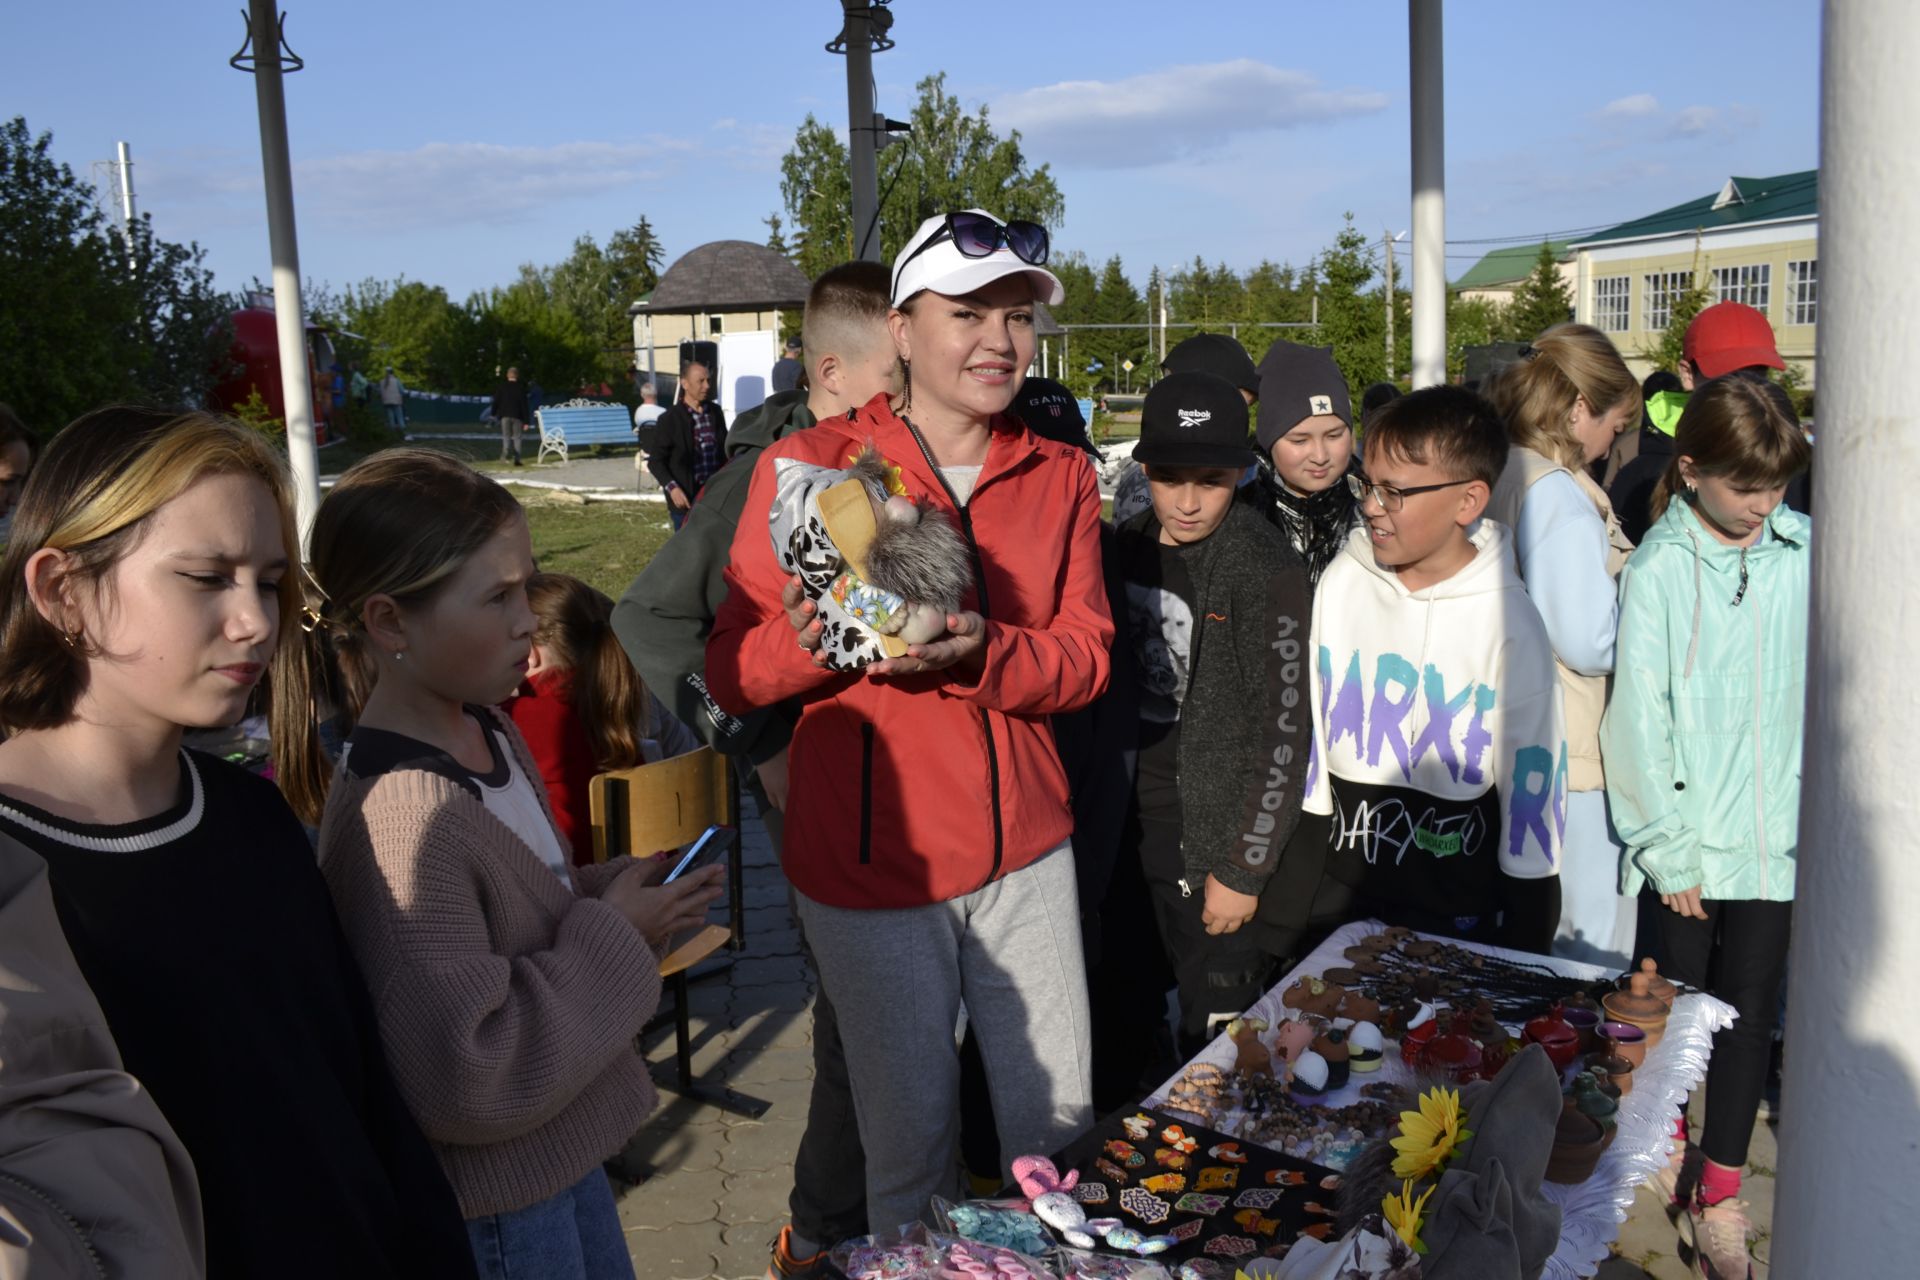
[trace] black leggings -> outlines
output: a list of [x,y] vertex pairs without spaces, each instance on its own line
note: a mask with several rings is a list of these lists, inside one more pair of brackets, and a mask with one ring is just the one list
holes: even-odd
[[1707,1160],[1736,1170],[1743,1167],[1767,1078],[1790,937],[1792,903],[1752,900],[1707,900],[1702,903],[1709,919],[1699,920],[1660,908],[1660,966],[1667,977],[1707,991],[1733,1006],[1738,1016],[1732,1027],[1715,1035],[1706,1083],[1705,1128],[1698,1143]]

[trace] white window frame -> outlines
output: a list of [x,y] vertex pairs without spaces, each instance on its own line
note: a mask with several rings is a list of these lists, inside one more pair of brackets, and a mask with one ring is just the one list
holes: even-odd
[[1662,332],[1671,323],[1673,306],[1678,299],[1693,286],[1694,276],[1691,270],[1648,273],[1642,278],[1642,294],[1643,330],[1650,332]]
[[1817,322],[1818,297],[1817,258],[1788,261],[1787,266],[1786,290],[1783,299],[1785,309],[1784,324],[1814,326]]
[[1604,332],[1627,332],[1631,326],[1631,293],[1632,279],[1630,275],[1595,277],[1593,284],[1594,292],[1594,326]]
[[1765,314],[1769,311],[1770,291],[1770,263],[1756,263],[1712,269],[1713,289],[1716,302],[1736,301],[1751,306]]

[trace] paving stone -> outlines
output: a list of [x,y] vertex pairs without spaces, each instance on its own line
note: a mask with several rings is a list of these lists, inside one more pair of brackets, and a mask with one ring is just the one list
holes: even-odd
[[1617,1252],[1626,1258],[1637,1259],[1655,1253],[1673,1254],[1677,1251],[1678,1231],[1668,1220],[1655,1194],[1647,1186],[1641,1186],[1627,1218],[1622,1224],[1616,1243]]
[[811,976],[809,967],[796,951],[788,955],[745,957],[735,962],[729,974],[730,983],[737,995],[743,988],[781,983],[807,983]]
[[780,1169],[790,1172],[804,1128],[804,1112],[790,1117],[777,1110],[768,1112],[769,1119],[736,1123],[726,1129],[720,1167],[727,1175],[757,1169]]
[[700,1124],[669,1124],[657,1112],[655,1117],[633,1137],[611,1163],[616,1164],[624,1177],[635,1179],[682,1170],[718,1169],[724,1143],[724,1126],[716,1121]]
[[744,924],[749,940],[757,933],[776,930],[790,930],[796,927],[784,895],[776,905],[755,906],[750,903],[744,913]]
[[[720,1225],[717,1221],[693,1225],[678,1225],[662,1229],[628,1229],[626,1239],[636,1274],[652,1280],[707,1280],[716,1274],[717,1258],[723,1248]],[[642,1187],[629,1197],[629,1201],[644,1199],[647,1188]]]
[[792,1120],[804,1124],[811,1098],[812,1082],[810,1078],[794,1080],[772,1079],[749,1080],[728,1076],[725,1084],[742,1094],[753,1097],[770,1104],[765,1116],[769,1121],[775,1118]]
[[725,1228],[722,1233],[722,1245],[717,1260],[717,1275],[724,1280],[758,1280],[765,1275],[771,1245],[778,1232],[778,1223],[785,1220],[784,1200],[779,1218],[766,1221],[747,1221]]
[[810,1049],[759,1046],[735,1051],[727,1055],[725,1070],[729,1080],[738,1088],[770,1081],[805,1083],[810,1087],[814,1074],[813,1056]]
[[773,929],[757,934],[748,932],[746,952],[747,956],[798,956],[802,954],[801,949],[800,935],[797,929]]
[[777,906],[784,909],[788,902],[788,888],[783,878],[769,876],[766,880],[756,883],[750,879],[745,888],[743,902],[748,910]]
[[725,1197],[722,1202],[720,1219],[735,1229],[741,1224],[765,1224],[783,1221],[789,1214],[789,1196],[792,1189],[792,1172],[790,1164],[763,1169],[744,1170],[727,1174],[725,1178]]
[[719,1205],[725,1194],[724,1183],[725,1171],[716,1167],[705,1169],[673,1169],[664,1171],[650,1179],[622,1202],[622,1221],[629,1227],[661,1228],[678,1224],[713,1222],[719,1218]]
[[1746,1170],[1750,1173],[1768,1177],[1775,1176],[1779,1166],[1779,1157],[1777,1135],[1773,1127],[1764,1121],[1756,1124],[1750,1140]]
[[804,981],[781,981],[764,983],[738,988],[730,1005],[730,1014],[736,1022],[750,1012],[780,1010],[800,1012],[810,1008],[813,992],[811,984]]
[[806,1049],[811,1057],[813,1020],[811,1009],[757,1009],[741,1009],[730,1015],[734,1026],[725,1034],[732,1053],[744,1047]]

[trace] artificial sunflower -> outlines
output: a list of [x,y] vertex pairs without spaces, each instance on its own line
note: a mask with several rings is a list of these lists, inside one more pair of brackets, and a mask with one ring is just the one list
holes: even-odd
[[1422,1224],[1424,1207],[1436,1188],[1431,1186],[1415,1201],[1412,1196],[1413,1184],[1411,1180],[1403,1182],[1399,1195],[1390,1194],[1381,1201],[1384,1219],[1402,1241],[1417,1253],[1426,1254],[1427,1246],[1417,1237]]
[[1400,1135],[1390,1142],[1397,1154],[1391,1168],[1396,1176],[1409,1180],[1418,1180],[1439,1169],[1472,1133],[1461,1127],[1462,1119],[1458,1091],[1436,1087],[1419,1096],[1419,1111],[1400,1112]]

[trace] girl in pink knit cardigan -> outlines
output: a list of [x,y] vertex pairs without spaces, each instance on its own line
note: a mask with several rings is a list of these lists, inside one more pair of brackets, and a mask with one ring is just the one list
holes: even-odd
[[[526,593],[534,569],[525,514],[501,486],[443,454],[393,449],[350,468],[321,505],[311,537],[311,574],[324,599],[311,622],[375,679],[331,781],[320,832],[320,865],[360,961],[400,1089],[440,1159],[461,1206],[481,1275],[593,1280],[634,1274],[602,1162],[621,1148],[651,1112],[656,1095],[633,1041],[659,1000],[658,952],[673,934],[699,924],[718,891],[719,866],[664,887],[652,884],[662,865],[625,860],[572,868],[536,767],[510,719],[494,709],[525,677],[535,624]],[[317,752],[289,787],[320,786]]]

